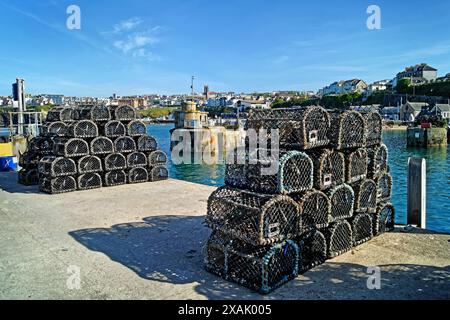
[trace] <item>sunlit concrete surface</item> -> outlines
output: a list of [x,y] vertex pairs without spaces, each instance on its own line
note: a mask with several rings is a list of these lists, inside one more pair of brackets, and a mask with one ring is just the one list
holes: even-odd
[[[176,180],[116,187],[57,195],[39,194],[37,187],[24,187],[16,183],[16,174],[0,172],[0,298],[8,299],[239,299],[413,299],[450,298],[450,235],[416,230],[406,232],[401,229],[381,236],[309,272],[268,295],[262,296],[203,271],[202,246],[210,231],[203,224],[208,196],[215,188]],[[367,285],[367,266],[379,266],[381,270],[381,290],[368,290]],[[77,290],[76,270],[80,270],[80,286]]]

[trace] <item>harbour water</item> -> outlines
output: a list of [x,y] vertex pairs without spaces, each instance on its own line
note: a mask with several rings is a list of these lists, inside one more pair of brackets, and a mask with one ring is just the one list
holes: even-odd
[[[394,181],[392,201],[396,209],[396,220],[398,224],[406,224],[407,182],[407,165],[408,157],[415,156],[427,158],[427,228],[432,230],[450,233],[450,146],[446,148],[430,148],[426,149],[410,148],[406,148],[406,131],[388,131],[383,134],[383,140],[389,150],[389,163]],[[220,186],[224,184],[224,165],[175,165],[169,162],[168,166],[171,178],[178,179],[213,186]],[[149,125],[149,133],[156,137],[160,146],[165,152],[170,153],[170,135],[169,130],[173,128],[173,124]]]

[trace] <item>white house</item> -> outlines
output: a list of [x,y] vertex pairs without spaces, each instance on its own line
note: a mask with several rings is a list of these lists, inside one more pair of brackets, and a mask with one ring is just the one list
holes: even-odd
[[363,92],[367,89],[367,85],[363,80],[359,79],[352,79],[350,80],[343,80],[337,81],[322,89],[323,94],[325,95],[338,94],[342,94],[356,92],[362,93]]
[[450,104],[437,104],[430,110],[430,114],[439,114],[445,119],[450,119]]
[[374,92],[383,91],[387,90],[388,86],[389,86],[390,80],[380,80],[382,81],[377,81],[371,84],[367,87],[367,91],[370,95],[371,94]]

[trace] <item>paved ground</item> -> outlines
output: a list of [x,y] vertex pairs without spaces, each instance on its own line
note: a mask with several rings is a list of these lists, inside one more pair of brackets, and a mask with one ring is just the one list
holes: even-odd
[[[17,184],[15,174],[0,172],[0,299],[76,299],[279,299],[413,299],[450,298],[450,236],[417,230],[406,232],[401,229],[381,236],[301,276],[269,295],[263,296],[209,274],[202,269],[202,246],[210,231],[203,226],[207,198],[214,188],[175,180],[137,185],[131,185],[51,196],[38,193],[36,187],[24,187]],[[381,290],[367,290],[367,266],[381,266]],[[82,288],[70,290],[66,283],[73,284],[71,275],[79,267]]]

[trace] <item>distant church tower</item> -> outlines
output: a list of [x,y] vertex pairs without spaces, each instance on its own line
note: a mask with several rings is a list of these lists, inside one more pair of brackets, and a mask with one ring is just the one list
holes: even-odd
[[209,98],[209,87],[208,85],[204,85],[204,95],[206,100],[210,99]]

